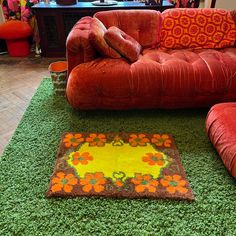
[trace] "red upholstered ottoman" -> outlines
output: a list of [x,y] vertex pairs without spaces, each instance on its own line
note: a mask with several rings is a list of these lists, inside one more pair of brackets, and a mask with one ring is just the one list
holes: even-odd
[[4,23],[0,25],[0,38],[5,39],[6,41],[7,46],[9,55],[15,57],[23,57],[28,55],[30,51],[29,44],[28,40],[27,39],[32,33],[32,28],[25,22],[15,20],[11,20]]
[[209,137],[214,146],[218,152],[224,164],[233,177],[236,178],[236,103],[222,103],[213,106],[210,110],[207,116],[206,123],[206,129]]

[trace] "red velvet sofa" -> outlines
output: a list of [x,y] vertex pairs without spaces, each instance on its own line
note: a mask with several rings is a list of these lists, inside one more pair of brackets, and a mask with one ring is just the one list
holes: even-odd
[[236,101],[236,48],[235,44],[236,34],[235,28],[236,16],[236,11],[229,11],[217,9],[171,9],[161,12],[149,10],[108,11],[95,13],[94,17],[100,20],[107,29],[112,26],[116,26],[138,41],[142,47],[142,51],[137,61],[132,63],[123,57],[115,59],[99,55],[90,40],[92,17],[85,17],[78,22],[71,31],[67,39],[68,80],[66,92],[68,101],[74,108],[87,109],[115,109],[176,108],[207,107],[220,102]]

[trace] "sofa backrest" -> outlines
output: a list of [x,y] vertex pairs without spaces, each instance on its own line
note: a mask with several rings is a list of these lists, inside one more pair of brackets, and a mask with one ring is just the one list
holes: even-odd
[[102,21],[104,25],[108,28],[112,26],[115,26],[122,30],[126,33],[134,38],[144,47],[150,47],[159,45],[160,39],[161,15],[161,13],[157,11],[151,10],[116,10],[112,11],[106,11],[98,12],[93,16]]
[[174,49],[189,48],[221,48],[233,46],[236,38],[236,29],[235,24],[232,18],[231,12],[226,10],[220,9],[171,9],[167,10],[162,13],[162,19],[163,17],[161,32],[161,47]]

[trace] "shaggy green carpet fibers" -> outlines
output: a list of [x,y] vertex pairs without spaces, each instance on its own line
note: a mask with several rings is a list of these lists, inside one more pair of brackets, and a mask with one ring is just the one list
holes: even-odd
[[[0,160],[0,235],[84,235],[161,235],[165,236],[180,235],[236,235],[236,182],[228,173],[208,139],[205,133],[205,119],[207,110],[187,110],[167,111],[159,110],[137,111],[74,111],[67,103],[63,97],[54,97],[50,80],[46,79],[42,83],[32,100],[24,116],[13,137]],[[122,132],[171,133],[174,137],[189,181],[195,196],[195,201],[191,202],[181,201],[138,199],[134,200],[126,199],[111,199],[90,197],[66,199],[46,199],[45,194],[49,182],[49,178],[52,173],[57,150],[60,140],[61,134],[67,131],[92,132]]]

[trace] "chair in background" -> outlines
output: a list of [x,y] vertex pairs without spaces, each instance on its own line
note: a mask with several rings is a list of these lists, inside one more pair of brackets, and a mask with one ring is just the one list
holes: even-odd
[[169,0],[169,2],[175,5],[175,8],[198,8],[200,3],[200,0]]

